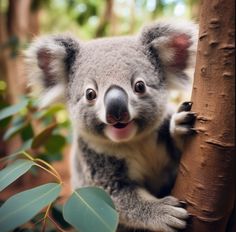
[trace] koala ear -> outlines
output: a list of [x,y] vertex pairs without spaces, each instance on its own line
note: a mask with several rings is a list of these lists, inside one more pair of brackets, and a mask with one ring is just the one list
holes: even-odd
[[73,71],[73,66],[76,60],[76,58],[79,52],[79,45],[78,41],[69,36],[47,36],[45,37],[41,37],[35,40],[24,53],[25,55],[26,66],[29,79],[29,85],[32,87],[33,91],[38,93],[40,98],[40,107],[44,107],[50,104],[65,98],[66,87],[68,84],[71,75]]
[[191,65],[193,67],[195,63],[196,44],[197,38],[197,26],[190,22],[182,22],[184,21],[174,22],[169,21],[167,22],[160,22],[150,26],[145,27],[142,32],[140,38],[143,45],[144,45],[145,51],[152,63],[159,69],[160,65],[164,68],[164,74],[169,87],[172,88],[184,87],[190,81],[189,77],[184,73],[185,69]]

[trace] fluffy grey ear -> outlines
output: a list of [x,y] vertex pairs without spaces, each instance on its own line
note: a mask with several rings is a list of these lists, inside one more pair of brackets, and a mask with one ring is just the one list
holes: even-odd
[[71,75],[73,71],[73,66],[75,62],[77,56],[79,52],[79,45],[78,41],[69,36],[60,35],[62,36],[49,36],[41,37],[35,40],[29,47],[25,52],[26,67],[29,79],[29,85],[32,86],[33,91],[39,93],[40,101],[40,106],[43,107],[47,106],[52,103],[61,100],[65,97],[65,90]]
[[163,21],[153,25],[145,27],[142,32],[140,37],[141,41],[145,48],[147,54],[152,63],[158,68],[160,65],[164,67],[164,72],[167,83],[170,88],[180,87],[184,87],[190,81],[189,77],[185,74],[185,70],[191,65],[193,67],[195,63],[196,46],[197,36],[197,26],[190,22],[181,21],[177,22],[169,21]]

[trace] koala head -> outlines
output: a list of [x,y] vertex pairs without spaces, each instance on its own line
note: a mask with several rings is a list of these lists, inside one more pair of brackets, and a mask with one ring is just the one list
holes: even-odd
[[72,120],[73,129],[82,135],[95,139],[119,143],[134,140],[158,128],[166,114],[168,90],[175,86],[184,86],[189,79],[184,72],[193,54],[195,41],[195,26],[189,23],[179,24],[161,22],[144,28],[138,36],[120,37],[97,39],[86,42],[82,42],[70,36],[52,36],[42,37],[34,41],[26,52],[26,58],[29,75],[30,83],[39,89],[41,102],[43,107],[52,103],[61,98],[65,100]]

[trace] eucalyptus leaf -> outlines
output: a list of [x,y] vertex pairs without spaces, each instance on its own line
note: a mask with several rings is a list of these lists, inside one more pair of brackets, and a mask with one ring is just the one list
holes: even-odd
[[44,160],[45,161],[49,163],[56,162],[54,161],[59,161],[63,159],[63,157],[62,153],[42,153],[44,154],[39,154],[37,157]]
[[118,224],[118,213],[115,211],[114,206],[110,197],[105,191],[100,188],[94,187],[84,187],[86,188],[81,188],[75,191],[70,197],[64,206],[63,211],[63,215],[65,220],[72,225],[78,230],[82,232],[89,232],[93,231],[100,232],[115,232]]
[[12,121],[12,125],[15,126],[16,126],[25,122],[26,118],[24,117],[26,116],[18,115],[19,114],[15,115]]
[[18,156],[22,154],[22,151],[18,152],[20,151],[16,152],[13,153],[8,155],[1,158],[0,159],[0,163],[1,161],[3,165],[3,161],[4,162],[8,160],[13,160]]
[[60,152],[66,143],[65,137],[62,136],[58,134],[54,134],[56,135],[51,135],[47,140],[44,145],[46,149],[49,153],[56,153]]
[[20,134],[23,141],[27,141],[32,138],[34,137],[34,133],[32,125],[29,123],[22,129]]
[[51,135],[54,129],[56,128],[57,124],[55,124],[55,123],[51,125],[46,128],[42,131],[33,139],[32,146],[33,149],[39,148],[40,146],[44,144]]
[[3,140],[5,140],[5,141],[9,139],[13,136],[19,132],[26,126],[25,122],[23,122],[16,125],[13,125],[4,133]]
[[54,205],[51,210],[51,214],[53,218],[57,223],[58,224],[64,229],[68,229],[72,227],[72,226],[65,221],[63,217],[62,211],[63,209],[62,205]]
[[56,104],[53,105],[49,108],[40,112],[37,116],[38,116],[38,118],[46,117],[51,116],[56,116],[54,115],[60,111],[65,109],[65,106],[62,104],[58,104],[60,103]]
[[34,162],[30,160],[23,159],[19,159],[17,160],[0,171],[0,191],[1,191],[17,179],[29,170],[34,164]]
[[35,216],[36,214],[46,206],[54,201],[58,196],[60,192],[61,188],[61,184],[53,183],[47,183],[49,184],[42,185],[19,193],[13,196],[6,201],[0,208],[0,224],[1,232],[6,232],[10,231],[19,226],[25,223]]
[[33,140],[33,138],[30,139],[25,141],[24,142],[22,145],[23,146],[19,146],[21,147],[17,149],[16,153],[18,153],[24,151],[25,151],[31,148]]
[[28,102],[28,101],[29,100],[25,99],[23,100],[17,104],[10,106],[9,106],[5,108],[0,111],[0,120],[1,120],[8,117],[13,115],[15,114],[27,106]]

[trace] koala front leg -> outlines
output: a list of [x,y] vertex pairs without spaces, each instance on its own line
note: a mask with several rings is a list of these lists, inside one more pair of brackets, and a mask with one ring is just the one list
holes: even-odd
[[183,147],[186,136],[191,135],[195,133],[195,131],[193,128],[196,118],[196,113],[190,111],[192,107],[192,102],[185,102],[181,104],[177,112],[172,115],[170,121],[170,133],[175,142],[177,147],[182,151],[183,149]]
[[180,229],[184,229],[186,226],[186,220],[189,216],[186,210],[182,207],[182,203],[175,198],[171,196],[165,197],[161,199],[157,199],[144,189],[140,187],[136,186],[127,186],[121,190],[113,192],[112,197],[120,216],[120,222],[128,227],[139,229],[146,229],[154,231],[170,232],[174,232]]
[[83,176],[88,176],[88,180],[93,182],[94,185],[102,187],[109,193],[113,200],[116,208],[118,210],[120,218],[120,224],[133,229],[141,229],[165,232],[173,232],[186,227],[186,219],[188,218],[188,214],[181,203],[174,197],[170,196],[159,199],[152,195],[139,184],[135,181],[130,179],[128,173],[128,168],[125,159],[120,159],[116,157],[105,154],[101,154],[96,152],[92,149],[81,138],[79,144],[81,160],[86,168]]

